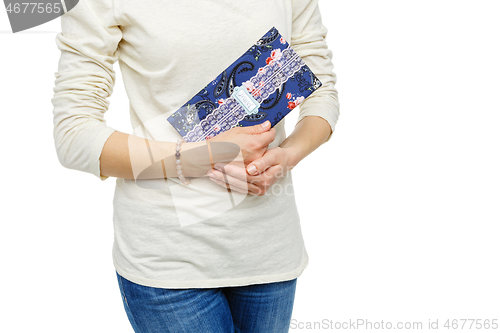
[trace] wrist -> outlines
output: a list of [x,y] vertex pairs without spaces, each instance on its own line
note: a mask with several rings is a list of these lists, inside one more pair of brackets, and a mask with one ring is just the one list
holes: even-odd
[[282,150],[284,150],[286,154],[287,158],[287,166],[286,164],[287,170],[291,170],[299,163],[301,159],[296,149],[294,149],[291,147],[283,147]]
[[[207,147],[204,142],[184,142],[181,146],[179,160],[182,162],[178,163],[182,166],[182,173],[184,177],[200,177],[205,175],[210,166]],[[157,141],[149,140],[149,143],[154,161],[159,162],[159,167],[165,171],[163,175],[169,178],[177,178],[179,177],[177,165],[178,166],[176,155],[177,142],[173,142]]]
[[[183,142],[180,156],[182,167],[184,177],[201,177],[205,176],[207,171],[211,168],[209,153],[207,145],[205,141],[198,142]],[[174,160],[175,158],[175,151],[174,153]]]

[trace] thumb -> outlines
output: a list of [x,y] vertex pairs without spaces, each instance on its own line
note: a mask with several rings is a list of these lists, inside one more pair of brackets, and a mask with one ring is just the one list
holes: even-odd
[[246,127],[243,127],[246,133],[251,134],[260,134],[267,131],[271,128],[271,124],[269,120],[268,120],[264,122],[264,123]]
[[273,165],[273,157],[269,154],[264,154],[264,155],[251,162],[251,163],[247,165],[246,169],[248,173],[249,174],[253,176],[260,174]]

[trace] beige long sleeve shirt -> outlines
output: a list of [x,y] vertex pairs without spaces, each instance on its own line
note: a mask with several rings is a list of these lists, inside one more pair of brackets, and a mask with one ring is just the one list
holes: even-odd
[[[61,53],[54,89],[54,140],[59,160],[63,166],[92,174],[104,181],[109,177],[100,176],[99,158],[106,139],[116,130],[106,124],[104,117],[115,82],[114,63],[118,61],[130,103],[130,118],[135,135],[155,140],[175,142],[180,136],[166,119],[242,54],[274,25],[321,81],[323,85],[300,105],[298,121],[307,116],[318,116],[327,120],[333,131],[340,113],[331,53],[325,41],[327,30],[322,22],[317,0],[220,0],[216,1],[196,0],[147,1],[115,0],[81,0],[72,10],[61,17],[62,28],[55,38]],[[293,189],[292,175],[289,171],[263,196],[236,194],[229,202],[227,190],[205,178],[194,179],[187,187],[175,179],[169,179],[153,186],[130,179],[117,178],[113,203],[114,242],[112,252],[113,263],[118,273],[131,281],[147,286],[167,288],[202,288],[245,285],[289,280],[298,277],[308,264],[308,257],[304,244]],[[268,148],[278,147],[286,137],[284,125],[286,118],[276,125],[276,138]]]

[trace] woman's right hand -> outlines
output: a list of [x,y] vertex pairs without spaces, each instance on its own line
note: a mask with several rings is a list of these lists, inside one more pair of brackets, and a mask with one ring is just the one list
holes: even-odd
[[[276,129],[270,127],[271,123],[267,120],[266,122],[252,126],[242,127],[234,127],[212,138],[208,139],[208,143],[217,143],[210,146],[212,147],[223,146],[219,143],[225,142],[234,144],[238,146],[242,154],[245,165],[250,163],[254,160],[264,155],[268,148],[268,145],[274,141],[276,133]],[[219,155],[222,153],[218,148],[214,155],[213,150],[212,152],[213,159],[219,161],[225,157]]]

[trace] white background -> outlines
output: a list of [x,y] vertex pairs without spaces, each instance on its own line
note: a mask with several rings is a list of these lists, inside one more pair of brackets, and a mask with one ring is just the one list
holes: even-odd
[[[293,319],[304,324],[325,319],[337,322],[364,319],[374,322],[422,321],[425,328],[429,319],[439,319],[441,328],[447,318],[500,319],[499,223],[500,63],[500,3],[496,1],[414,1],[322,0],[320,4],[337,75],[341,115],[332,139],[301,162],[293,172],[297,202],[310,263],[298,280]],[[52,135],[52,94],[59,53],[54,41],[61,24],[59,19],[13,35],[4,9],[0,11],[0,74],[2,200],[0,236],[0,290],[2,309],[0,332],[107,332],[133,333],[122,304],[111,257],[113,234],[111,207],[115,178],[102,182],[93,175],[63,168],[57,160]],[[128,102],[117,63],[117,82],[106,117],[109,126],[130,133]],[[287,133],[291,133],[297,116],[297,109],[287,119]],[[326,329],[294,330],[290,332],[334,331]]]

